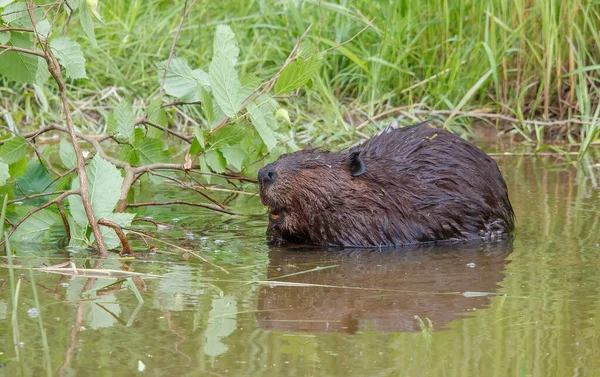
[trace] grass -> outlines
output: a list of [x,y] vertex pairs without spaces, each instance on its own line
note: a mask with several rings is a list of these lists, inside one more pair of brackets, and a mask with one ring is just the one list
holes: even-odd
[[[598,140],[600,45],[600,7],[592,0],[528,0],[491,1],[459,0],[347,1],[333,2],[310,0],[302,1],[201,2],[196,5],[185,22],[176,49],[177,55],[186,58],[193,67],[207,67],[212,50],[212,39],[216,24],[227,22],[235,31],[241,50],[241,71],[256,73],[261,79],[268,79],[279,69],[299,36],[312,24],[309,38],[324,50],[349,39],[374,18],[373,26],[349,43],[327,54],[326,63],[310,87],[296,96],[282,100],[290,111],[298,141],[324,145],[348,143],[373,133],[392,117],[401,116],[411,122],[421,115],[467,136],[474,118],[464,114],[478,112],[501,114],[517,122],[478,117],[537,146],[549,138],[580,144],[583,151]],[[78,124],[97,130],[103,129],[107,112],[121,96],[133,97],[139,106],[158,94],[159,84],[154,63],[167,58],[184,3],[164,0],[130,1],[105,0],[98,3],[106,24],[97,26],[98,48],[92,48],[74,21],[71,32],[81,37],[87,60],[88,79],[75,82],[71,92]],[[45,88],[34,95],[34,89],[0,84],[0,106],[20,125],[58,121],[60,116],[54,88]],[[176,127],[183,127],[193,121],[195,109],[187,108],[190,118],[172,117]],[[49,109],[45,113],[37,103],[44,96],[48,97]],[[385,111],[389,112],[375,123],[368,120]],[[556,120],[566,120],[558,125],[551,125]]]

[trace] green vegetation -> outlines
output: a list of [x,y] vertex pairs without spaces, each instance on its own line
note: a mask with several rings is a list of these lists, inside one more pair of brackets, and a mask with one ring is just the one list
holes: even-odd
[[[242,73],[253,72],[263,79],[270,78],[281,66],[299,36],[312,24],[308,37],[322,51],[350,38],[375,18],[371,27],[349,43],[324,55],[325,63],[310,88],[289,100],[294,127],[301,141],[340,142],[355,140],[354,130],[365,120],[393,107],[405,106],[408,114],[413,108],[426,118],[429,110],[493,112],[521,120],[578,120],[555,127],[516,123],[515,130],[529,140],[559,132],[571,141],[592,142],[596,136],[598,88],[600,9],[590,0],[482,1],[453,0],[420,2],[404,0],[385,2],[357,1],[336,3],[321,1],[278,2],[254,1],[244,3],[222,2],[196,4],[185,21],[176,46],[176,56],[187,59],[191,66],[207,67],[212,51],[212,39],[218,24],[229,23],[236,34],[241,51],[238,66]],[[87,61],[88,79],[74,81],[70,96],[81,111],[79,124],[101,130],[105,123],[103,116],[122,95],[142,104],[159,92],[155,63],[167,59],[184,2],[135,0],[126,2],[101,0],[99,10],[106,23],[96,25],[97,49],[89,41],[80,39]],[[60,115],[56,111],[40,109],[33,100],[34,89],[10,85],[3,95],[3,107],[12,114],[17,124],[40,124]],[[173,125],[184,126],[199,118],[191,111],[191,119],[172,119]],[[467,126],[472,119],[456,119],[453,123]],[[45,88],[45,94],[51,98],[53,91]],[[374,129],[362,131],[368,136]],[[503,121],[501,129],[510,126]]]

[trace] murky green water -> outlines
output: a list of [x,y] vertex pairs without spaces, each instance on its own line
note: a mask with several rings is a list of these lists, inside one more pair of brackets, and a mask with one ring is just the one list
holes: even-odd
[[[15,274],[18,304],[14,321],[9,274],[5,264],[0,270],[0,376],[277,376],[600,376],[600,194],[591,171],[563,167],[550,160],[513,156],[498,158],[518,218],[515,242],[493,245],[417,248],[381,252],[353,251],[339,253],[269,249],[264,243],[265,217],[233,219],[189,208],[150,210],[145,214],[174,223],[176,229],[157,233],[163,239],[207,257],[229,273],[193,258],[182,258],[182,251],[150,239],[149,244],[161,246],[157,253],[141,253],[138,260],[123,260],[114,255],[99,263],[87,254],[16,244]],[[140,273],[128,282],[110,286],[117,278],[90,279],[80,275],[33,272],[40,306],[36,309],[29,266],[53,265],[70,260],[79,268],[99,268]],[[241,196],[234,202],[243,208],[261,208],[257,197]],[[144,300],[141,305],[127,284],[136,284]]]

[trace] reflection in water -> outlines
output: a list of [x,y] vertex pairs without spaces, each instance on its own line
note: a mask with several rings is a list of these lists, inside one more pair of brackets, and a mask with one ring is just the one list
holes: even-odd
[[[163,247],[162,252],[127,262],[113,255],[98,265],[85,253],[76,254],[48,245],[14,245],[17,287],[12,288],[5,258],[0,256],[0,377],[33,376],[115,376],[139,374],[153,376],[391,376],[452,377],[559,376],[600,377],[600,197],[598,168],[580,169],[558,165],[556,159],[508,156],[498,158],[517,217],[516,237],[512,245],[464,245],[379,251],[303,252],[268,248],[264,243],[265,215],[257,219],[220,217],[189,207],[166,212],[164,208],[148,208],[146,214],[159,221],[175,223],[175,228],[158,234],[168,240],[187,239],[187,247],[227,269],[228,273],[193,259],[183,259],[180,252]],[[140,304],[124,283],[112,285],[81,275],[66,277],[35,270],[33,283],[27,266],[53,265],[65,261],[76,263],[77,267],[132,271],[143,275],[132,280],[145,301]],[[258,197],[240,198],[239,207],[261,206]],[[156,195],[169,195],[168,199],[183,199],[181,191],[162,190]],[[427,316],[434,326],[421,331],[417,315],[427,327]],[[37,289],[40,305],[35,304],[33,289]],[[37,319],[31,316],[31,308],[39,308]],[[81,292],[104,286],[90,295]],[[12,290],[19,289],[15,306]]]
[[[389,332],[406,332],[419,331],[428,317],[437,331],[466,312],[489,306],[489,295],[493,295],[504,277],[503,270],[507,262],[506,257],[512,252],[512,240],[507,240],[499,243],[432,246],[379,250],[358,250],[337,252],[327,251],[292,251],[274,248],[270,252],[268,279],[278,282],[261,287],[258,296],[257,318],[260,327],[271,330],[317,332],[325,331],[354,333],[363,330],[375,330]],[[292,283],[296,285],[278,285],[279,282]]]

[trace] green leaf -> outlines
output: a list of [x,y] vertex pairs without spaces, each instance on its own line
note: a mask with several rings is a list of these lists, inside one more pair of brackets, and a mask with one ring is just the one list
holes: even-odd
[[9,172],[11,177],[16,178],[21,176],[26,172],[28,160],[27,155],[20,160],[19,161],[9,165]]
[[235,124],[222,127],[209,136],[208,140],[212,147],[217,147],[218,145],[219,148],[225,145],[234,145],[239,143],[243,139],[245,135],[245,131],[242,126]]
[[[94,214],[97,219],[107,216],[112,213],[115,206],[120,196],[120,192],[123,179],[118,169],[109,162],[96,155],[86,168],[88,185],[89,196]],[[76,222],[83,226],[87,224],[87,217],[85,213],[81,199],[78,195],[70,195],[69,200],[71,213]],[[79,179],[73,181],[72,185],[72,189],[79,189]]]
[[0,0],[0,7],[4,7],[9,4],[10,4],[15,0]]
[[77,164],[77,159],[74,148],[71,143],[64,139],[62,139],[59,145],[59,154],[64,166],[68,169],[74,168]]
[[[113,249],[121,246],[120,241],[113,228],[108,227],[100,226],[102,237],[105,242],[107,249]],[[136,214],[132,213],[112,213],[103,217],[106,219],[114,222],[118,224],[123,227],[130,227],[133,219],[135,218]],[[127,230],[123,229],[123,233],[127,234]],[[94,239],[92,234],[91,239],[92,243]]]
[[305,39],[300,43],[298,51],[298,57],[304,60],[308,60],[311,56],[315,54],[316,49],[314,43],[313,43],[309,40]]
[[206,163],[214,172],[219,173],[224,173],[226,168],[226,161],[222,154],[215,150],[210,150],[206,152],[205,157]]
[[139,157],[139,161],[141,165],[147,165],[157,163],[166,163],[170,162],[171,158],[169,152],[165,148],[164,142],[161,139],[145,138],[140,143],[135,145],[135,147]]
[[213,46],[213,58],[221,55],[228,59],[234,66],[237,62],[237,58],[239,54],[239,47],[238,49],[235,35],[229,26],[225,25],[218,25],[216,29]]
[[[199,101],[199,90],[203,83],[208,84],[205,71],[199,70],[192,71],[185,59],[181,58],[173,58],[169,64],[164,84],[164,89],[167,94],[187,102]],[[162,84],[163,77],[167,60],[157,63],[159,84]]]
[[[165,109],[161,105],[162,101],[159,99],[155,99],[150,102],[146,111],[148,120],[149,120],[160,125],[165,126],[167,121],[166,116]],[[151,138],[159,138],[163,135],[163,131],[159,129],[154,127],[148,126],[147,136]]]
[[213,106],[213,101],[211,96],[205,88],[200,88],[200,99],[202,106],[202,111],[208,125],[212,125],[215,119],[215,116]]
[[94,26],[91,13],[88,8],[85,0],[81,0],[79,9],[80,21],[82,27],[85,33],[89,39],[91,43],[93,48],[98,48],[94,30]]
[[[211,173],[211,170],[208,165],[206,159],[206,154],[205,156],[204,154],[199,156],[198,161],[200,167],[200,171],[203,173]],[[205,174],[204,177],[207,183],[210,184],[211,179],[211,175],[209,174]]]
[[0,186],[3,186],[10,177],[9,168],[8,164],[4,163],[5,162],[0,162]]
[[31,195],[53,190],[52,178],[46,168],[36,160],[34,160],[27,163],[27,167],[24,175],[23,175],[16,180],[21,191],[26,195]]
[[139,156],[135,148],[129,145],[123,145],[120,150],[119,155],[119,159],[131,165],[139,165]]
[[256,75],[252,74],[243,74],[240,78],[240,82],[242,86],[238,94],[240,103],[242,103],[248,99],[251,96],[261,83],[261,81]]
[[26,156],[26,152],[27,142],[20,137],[15,136],[0,147],[0,157],[2,161],[9,165],[17,162]]
[[134,138],[135,124],[135,116],[133,112],[132,105],[127,101],[123,100],[114,108],[114,118],[116,122],[116,132],[129,142],[133,142]]
[[239,110],[241,103],[239,98],[239,94],[241,87],[238,77],[233,65],[229,59],[223,55],[218,55],[213,58],[209,66],[209,78],[213,94],[219,106],[228,117],[234,117]]
[[0,32],[0,44],[4,44],[5,45],[9,42],[11,38],[11,34],[10,31],[3,31],[5,32]]
[[70,230],[71,237],[70,241],[69,246],[76,249],[84,249],[92,245],[92,242],[88,239],[87,235],[89,226],[85,225],[81,225],[75,221],[72,217],[67,217],[68,221]]
[[200,129],[199,127],[195,127],[194,130],[195,137],[197,140],[201,148],[204,149],[206,148],[206,134],[207,134],[206,130]]
[[56,222],[60,220],[60,216],[51,210],[49,209],[44,209],[33,214],[22,223],[19,226],[12,236],[11,238],[16,241],[27,242],[41,242],[48,231]]
[[[29,54],[12,51],[1,53],[0,58],[0,74],[13,81],[25,83],[35,83],[37,75],[38,65],[41,58]],[[18,47],[31,49],[31,41],[22,35],[18,34],[14,34],[11,38],[9,45]]]
[[190,155],[194,156],[196,155],[203,150],[198,140],[198,136],[195,136],[190,146],[189,151]]
[[275,85],[275,94],[281,94],[286,93],[299,88],[308,82],[321,66],[323,61],[321,54],[316,54],[311,59],[307,60],[298,59],[287,66],[282,72]]
[[50,41],[50,45],[60,64],[65,68],[67,77],[75,79],[80,78],[87,78],[85,70],[85,60],[83,53],[79,44],[68,37],[59,37]]
[[15,26],[26,27],[24,25],[31,26],[31,22],[29,16],[26,5],[24,1],[21,1],[16,3],[10,4],[5,7],[4,11],[1,16],[2,20],[7,24],[14,24],[11,26]]
[[35,84],[39,86],[40,86],[44,85],[50,76],[50,73],[48,69],[47,63],[44,59],[40,58],[38,58],[38,62],[37,69],[35,76]]
[[46,40],[50,36],[51,30],[52,29],[50,24],[47,20],[43,20],[39,22],[38,22],[35,28],[36,31],[38,36],[42,37],[42,39]]
[[264,112],[262,108],[257,106],[254,102],[248,103],[247,109],[250,114],[251,119],[254,126],[256,130],[267,147],[269,151],[273,149],[277,144],[277,140],[275,135],[273,131],[267,124],[267,119]]
[[228,147],[224,148],[221,148],[220,151],[223,155],[227,162],[229,164],[236,168],[239,172],[242,168],[243,163],[247,156],[247,154],[242,150],[238,148]]

